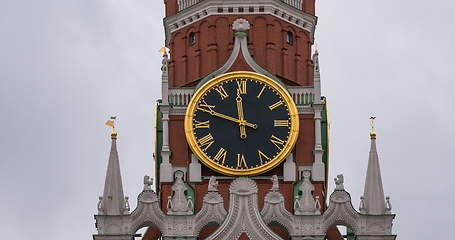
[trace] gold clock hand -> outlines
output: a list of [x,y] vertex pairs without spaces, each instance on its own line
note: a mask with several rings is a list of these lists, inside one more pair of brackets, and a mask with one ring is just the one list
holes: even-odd
[[210,110],[202,108],[197,108],[200,110],[208,113],[215,116],[223,118],[227,120],[229,120],[246,126],[250,127],[254,129],[257,129],[257,125],[255,124],[250,123],[246,121],[242,121],[238,119],[222,114],[214,111],[215,110]]
[[239,90],[237,90],[236,104],[237,106],[239,120],[242,121],[239,125],[240,131],[240,137],[241,139],[245,139],[247,136],[245,127],[246,126],[241,123],[244,121],[243,108],[242,98],[240,96]]

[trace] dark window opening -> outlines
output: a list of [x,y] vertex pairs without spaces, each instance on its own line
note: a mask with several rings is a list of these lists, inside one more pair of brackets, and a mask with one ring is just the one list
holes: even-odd
[[249,7],[249,12],[254,12],[254,7]]
[[223,12],[223,8],[219,7],[217,11],[219,12],[217,13],[219,13]]
[[193,32],[192,31],[189,35],[188,40],[188,42],[190,46],[195,44],[196,42],[196,34]]
[[264,12],[264,7],[259,7],[259,12]]
[[291,31],[287,31],[286,34],[286,43],[290,45],[293,45],[294,39],[293,33]]
[[229,7],[228,10],[228,12],[232,13],[233,11],[233,7]]
[[240,12],[244,12],[244,8],[243,7],[239,7],[238,10]]

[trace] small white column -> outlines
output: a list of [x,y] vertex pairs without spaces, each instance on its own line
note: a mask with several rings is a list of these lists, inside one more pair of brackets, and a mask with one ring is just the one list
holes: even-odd
[[162,159],[162,163],[160,165],[160,182],[173,182],[172,171],[172,166],[170,162],[171,150],[170,152],[169,143],[169,128],[168,124],[169,120],[169,116],[168,112],[168,108],[164,106],[161,106],[162,110],[163,138],[163,144],[161,152]]
[[202,181],[201,172],[201,165],[199,162],[198,158],[193,154],[191,154],[191,162],[189,166],[189,182],[200,182]]
[[314,161],[312,171],[312,181],[325,181],[325,165],[322,160],[323,155],[324,151],[322,147],[322,143],[321,139],[322,135],[321,126],[321,118],[322,112],[324,105],[323,101],[321,99],[321,91],[320,72],[318,55],[320,54],[316,50],[313,56],[314,69],[313,70],[313,81],[314,86],[315,96],[313,107],[315,113],[314,117],[315,127],[315,138]]
[[171,152],[169,146],[169,115],[170,107],[168,101],[168,87],[169,89],[168,80],[168,61],[169,61],[166,49],[164,49],[163,56],[161,71],[162,71],[162,102],[160,105],[160,111],[162,115],[163,137],[163,145],[161,150],[162,162],[160,165],[160,182],[173,182],[172,166],[170,160]]
[[325,179],[325,165],[322,160],[323,155],[324,151],[322,147],[321,136],[322,135],[321,128],[321,115],[322,105],[313,105],[315,112],[314,120],[315,124],[315,142],[314,157],[314,161],[312,171],[312,180],[315,181],[324,181]]
[[287,157],[283,167],[283,173],[284,181],[296,181],[296,165],[293,159],[293,153],[290,153]]

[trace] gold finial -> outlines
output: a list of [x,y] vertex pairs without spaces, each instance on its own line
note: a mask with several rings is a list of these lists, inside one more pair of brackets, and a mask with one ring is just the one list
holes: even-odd
[[371,129],[370,136],[373,140],[374,139],[376,138],[375,125],[375,121],[376,117],[372,116],[370,118],[370,123]]
[[167,48],[165,47],[161,47],[163,48],[160,48],[159,52],[166,53],[167,53]]
[[112,116],[111,115],[110,120],[109,120],[104,124],[107,126],[113,127],[112,128],[111,137],[114,138],[118,137],[117,136],[117,133],[115,129],[115,124],[116,116]]

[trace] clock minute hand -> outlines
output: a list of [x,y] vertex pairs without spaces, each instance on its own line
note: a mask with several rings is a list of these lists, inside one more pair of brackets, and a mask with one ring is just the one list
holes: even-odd
[[227,120],[229,120],[238,123],[242,123],[246,126],[256,129],[258,125],[250,123],[246,121],[242,121],[238,119],[222,114],[214,111],[214,110],[202,108],[197,108],[200,110],[208,113],[215,116],[223,118]]
[[255,124],[253,124],[243,120],[243,121],[240,120],[223,114],[213,111],[213,115],[211,112],[212,115],[220,117],[231,121],[239,123],[252,128],[256,129],[257,127],[257,125]]

